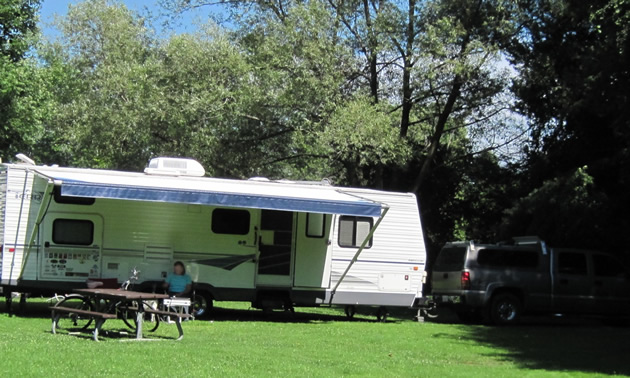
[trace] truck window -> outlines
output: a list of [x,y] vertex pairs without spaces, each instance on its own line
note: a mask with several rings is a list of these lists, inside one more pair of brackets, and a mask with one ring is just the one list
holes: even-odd
[[53,223],[53,232],[52,239],[55,244],[78,245],[90,245],[93,243],[94,223],[88,220],[64,219],[56,219]]
[[593,254],[593,261],[594,275],[602,277],[622,277],[626,275],[626,270],[621,262],[612,256],[600,254]]
[[444,272],[449,271],[456,271],[463,270],[466,257],[467,247],[444,247],[439,253],[433,268],[434,271],[440,271]]
[[250,228],[250,214],[248,210],[225,209],[214,209],[212,213],[212,221],[211,228],[213,233],[219,234],[248,235]]
[[536,268],[538,265],[538,252],[534,250],[517,250],[495,249],[483,249],[478,252],[477,261],[479,265],[486,266],[511,268]]
[[563,274],[582,275],[587,275],[587,267],[586,256],[584,253],[574,252],[560,252],[558,255],[558,272]]

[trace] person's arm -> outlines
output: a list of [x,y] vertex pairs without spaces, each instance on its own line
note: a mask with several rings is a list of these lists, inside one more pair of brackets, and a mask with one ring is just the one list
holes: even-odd
[[162,284],[162,288],[167,289],[170,285],[170,275],[167,275],[166,279],[164,280]]
[[186,274],[185,276],[186,280],[186,285],[184,291],[178,294],[181,296],[185,296],[191,292],[192,286],[192,280],[190,276]]
[[185,290],[183,292],[179,293],[179,295],[184,296],[190,293],[192,288],[192,284],[187,284]]

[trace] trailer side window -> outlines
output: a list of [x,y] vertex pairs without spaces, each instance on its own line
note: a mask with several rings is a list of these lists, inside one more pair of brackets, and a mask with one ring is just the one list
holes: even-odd
[[87,220],[65,219],[56,219],[53,223],[53,235],[52,239],[55,244],[80,245],[90,245],[93,243],[94,225],[92,221]]
[[87,205],[91,205],[95,203],[95,199],[87,197],[80,197],[62,196],[61,193],[60,187],[56,186],[53,189],[53,196],[56,203],[64,204]]
[[218,234],[222,234],[245,235],[249,233],[250,227],[250,214],[248,210],[226,209],[214,209],[212,213],[212,221],[211,228],[213,233]]
[[314,238],[323,238],[325,234],[326,214],[311,213],[307,213],[306,224],[306,236]]
[[[339,238],[338,242],[339,246],[344,247],[355,248],[359,247],[371,230],[373,223],[373,219],[368,217],[341,216],[339,223]],[[372,247],[373,240],[371,237],[366,246],[366,248]]]

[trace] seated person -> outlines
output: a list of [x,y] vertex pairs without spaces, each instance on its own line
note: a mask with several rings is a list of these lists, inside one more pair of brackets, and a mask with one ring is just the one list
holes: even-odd
[[188,296],[191,291],[192,283],[191,277],[185,272],[185,265],[180,261],[174,262],[174,269],[173,273],[167,275],[167,277],[162,286],[166,289],[169,295],[177,297]]

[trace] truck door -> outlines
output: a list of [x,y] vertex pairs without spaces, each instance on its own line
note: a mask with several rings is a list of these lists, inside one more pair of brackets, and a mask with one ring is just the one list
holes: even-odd
[[588,270],[587,254],[583,252],[573,251],[557,251],[554,255],[554,311],[561,313],[569,313],[573,312],[584,313],[589,313],[593,311],[595,305],[595,301],[593,293],[593,284],[592,273]]
[[596,300],[596,309],[598,313],[609,315],[615,315],[626,316],[630,315],[630,274],[619,260],[612,256],[604,254],[593,253],[592,257],[594,277],[594,288]]
[[256,282],[257,286],[278,286],[285,287],[291,285],[292,270],[295,240],[294,239],[294,230],[295,224],[293,212],[270,210],[261,210],[260,227],[260,239],[258,244],[259,252]]
[[103,225],[103,220],[101,216],[96,214],[48,213],[44,221],[41,231],[41,243],[44,247],[40,259],[39,279],[44,280],[78,282],[84,281],[89,278],[101,278],[101,256]]

